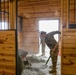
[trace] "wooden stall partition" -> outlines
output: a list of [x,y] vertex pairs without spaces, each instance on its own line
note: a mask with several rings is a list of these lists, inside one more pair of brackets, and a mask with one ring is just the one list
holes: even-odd
[[60,75],[76,75],[76,32],[74,31],[65,30],[64,32],[63,30],[62,41],[62,74]]
[[62,13],[60,14],[62,15],[61,17],[62,31],[62,41],[61,46],[62,44],[61,49],[62,47],[61,52],[61,75],[76,75],[76,21],[75,23],[76,19],[75,21],[76,15],[75,16],[76,8],[76,0],[61,0],[61,7],[62,5],[61,10]]
[[1,30],[0,33],[0,75],[16,75],[16,31],[14,30]]

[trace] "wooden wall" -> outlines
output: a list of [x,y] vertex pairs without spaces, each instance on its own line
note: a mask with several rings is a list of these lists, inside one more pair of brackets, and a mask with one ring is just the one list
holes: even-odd
[[15,35],[15,30],[11,30],[9,31],[0,31],[0,75],[16,75],[16,35],[15,37],[16,33]]
[[[3,25],[1,23],[4,22],[2,23],[7,23],[8,27],[8,29],[5,29],[4,27],[3,31],[0,27],[0,75],[16,75],[16,56],[17,42],[16,38],[17,34],[16,36],[16,30],[13,29],[16,29],[16,0],[0,0],[0,21],[0,25]],[[13,30],[8,30],[11,29]]]
[[[63,0],[61,1],[62,5],[61,4],[62,8],[61,18],[62,32],[62,40],[61,47],[62,45],[61,54],[61,75],[76,75],[76,29],[69,29],[69,26],[68,28],[69,24],[74,24],[74,0],[70,0],[70,6],[70,10],[68,10],[69,6],[68,8],[69,4],[68,2],[69,0]],[[69,14],[70,12],[70,16]],[[70,17],[71,16],[73,17]]]
[[63,33],[62,38],[63,36],[62,41],[62,65],[61,63],[62,69],[62,74],[60,75],[76,75],[76,40],[75,42],[76,38],[76,32],[74,31],[70,31],[67,30],[63,31]]
[[[18,23],[17,27],[18,33],[18,49],[22,49],[22,29],[19,27],[23,26],[19,24],[22,24],[20,22],[21,18],[19,16],[18,18]],[[22,20],[22,22],[23,22],[23,21]]]
[[42,19],[59,19],[60,21],[61,16],[60,18],[61,14],[61,0],[29,0],[31,1],[27,0],[19,0],[18,3],[18,15],[23,17],[23,23],[22,38],[22,49],[25,50],[29,51],[31,53],[38,53],[39,47],[39,38],[38,40],[39,36],[39,32],[38,21]]
[[22,33],[20,32],[18,32],[18,49],[22,49]]
[[[69,25],[68,27],[68,23],[73,24],[74,24],[75,21],[74,20],[76,16],[75,13],[76,11],[73,10],[75,10],[74,3],[75,5],[74,0],[62,0],[61,3],[61,18],[62,24],[61,24],[63,29],[68,29]],[[70,4],[70,5],[67,4],[71,3]],[[70,2],[69,3],[69,1],[70,1]]]

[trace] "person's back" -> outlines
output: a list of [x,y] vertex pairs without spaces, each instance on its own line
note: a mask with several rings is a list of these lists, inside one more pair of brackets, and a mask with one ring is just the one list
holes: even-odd
[[57,42],[54,37],[55,34],[60,34],[60,31],[53,31],[51,32],[47,34],[46,33],[45,42],[50,49],[54,48],[57,43]]

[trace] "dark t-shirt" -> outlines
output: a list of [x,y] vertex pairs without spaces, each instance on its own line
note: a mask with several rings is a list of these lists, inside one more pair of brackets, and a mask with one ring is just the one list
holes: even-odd
[[60,34],[60,31],[55,31],[51,32],[47,34],[46,33],[45,42],[50,49],[54,48],[57,43],[57,42],[54,37],[55,34]]

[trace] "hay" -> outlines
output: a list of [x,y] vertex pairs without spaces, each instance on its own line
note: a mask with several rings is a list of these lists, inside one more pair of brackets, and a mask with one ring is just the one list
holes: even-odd
[[41,58],[34,55],[30,56],[28,56],[27,59],[32,63],[38,63],[45,62],[45,60]]
[[31,67],[26,67],[23,71],[21,75],[45,75],[40,69]]
[[18,52],[19,56],[23,55],[25,56],[29,53],[27,51],[21,50],[19,48]]

